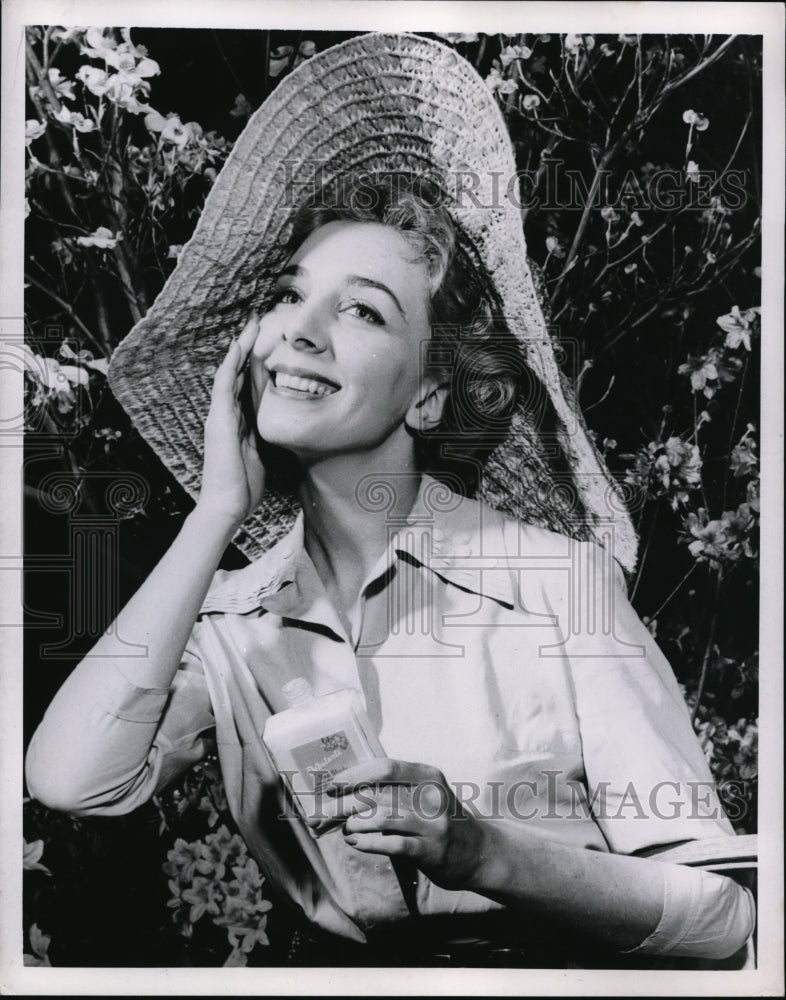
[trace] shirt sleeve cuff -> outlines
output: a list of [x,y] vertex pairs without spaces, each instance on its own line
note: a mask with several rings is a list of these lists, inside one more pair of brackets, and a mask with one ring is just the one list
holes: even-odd
[[664,900],[661,918],[655,929],[641,944],[626,953],[631,954],[653,954],[714,959],[729,958],[743,946],[753,931],[755,920],[755,908],[752,893],[727,877],[680,865],[664,864]]
[[145,723],[156,723],[160,721],[162,712],[170,693],[170,688],[147,688],[137,686],[125,676],[119,666],[114,665],[108,666],[104,659],[100,664],[101,672],[93,690],[93,700],[96,706],[111,716],[125,721]]

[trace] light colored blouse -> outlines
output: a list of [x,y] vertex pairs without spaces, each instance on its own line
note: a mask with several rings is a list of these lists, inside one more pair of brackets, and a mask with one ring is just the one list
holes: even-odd
[[[268,876],[311,921],[328,931],[362,943],[373,929],[450,914],[477,914],[498,921],[502,906],[480,895],[440,889],[419,873],[414,901],[406,895],[388,858],[355,852],[336,830],[315,839],[289,805],[260,736],[268,716],[286,707],[281,687],[296,676],[307,677],[317,695],[348,687],[360,692],[387,756],[437,766],[463,803],[482,817],[528,823],[544,836],[583,848],[629,854],[689,840],[732,834],[670,666],[626,599],[623,574],[607,548],[518,523],[425,477],[409,519],[389,525],[389,545],[365,583],[350,636],[343,627],[304,548],[302,518],[287,537],[249,567],[216,573],[170,690],[138,688],[125,658],[123,670],[105,660],[84,661],[57,695],[29,746],[27,780],[33,797],[80,815],[127,813],[207,753],[213,729],[230,808],[250,851]],[[665,893],[661,924],[636,951],[714,958],[729,955],[749,937],[754,921],[751,893],[726,877],[664,863]],[[510,927],[515,930],[518,913],[510,909]]]

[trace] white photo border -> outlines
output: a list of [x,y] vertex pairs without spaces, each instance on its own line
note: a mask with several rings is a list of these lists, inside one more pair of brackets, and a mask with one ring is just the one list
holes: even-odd
[[[140,27],[297,28],[356,31],[381,29],[427,31],[509,31],[513,23],[533,31],[629,32],[678,31],[761,34],[764,40],[764,84],[762,368],[762,528],[760,632],[761,647],[760,778],[759,854],[760,858],[758,969],[744,972],[647,972],[610,970],[360,969],[188,969],[24,968],[22,962],[21,869],[22,821],[22,628],[0,627],[0,797],[0,992],[12,995],[228,995],[556,995],[659,996],[783,995],[783,651],[782,647],[783,577],[783,440],[784,6],[779,3],[665,3],[424,2],[387,0],[287,0],[201,0],[77,0],[66,5],[48,0],[5,0],[2,6],[2,169],[0,195],[0,337],[16,339],[22,336],[24,188],[24,24],[61,23],[64,14],[72,24],[127,24]],[[21,442],[4,436],[0,450],[0,570],[0,622],[21,621]],[[22,412],[20,373],[2,369],[0,373],[0,415]]]

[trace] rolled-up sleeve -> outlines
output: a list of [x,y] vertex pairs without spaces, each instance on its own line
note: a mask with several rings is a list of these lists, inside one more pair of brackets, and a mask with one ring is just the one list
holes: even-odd
[[664,864],[664,898],[661,918],[654,931],[630,954],[653,954],[676,957],[696,957],[718,960],[728,958],[740,950],[753,932],[756,920],[755,905],[752,892],[727,877],[693,868],[671,864]]
[[50,807],[78,815],[116,815],[130,812],[207,753],[206,733],[215,725],[198,649],[192,637],[170,688],[141,688],[128,678],[127,667],[105,659],[84,659],[62,685],[33,736],[26,755],[26,778],[30,795]]

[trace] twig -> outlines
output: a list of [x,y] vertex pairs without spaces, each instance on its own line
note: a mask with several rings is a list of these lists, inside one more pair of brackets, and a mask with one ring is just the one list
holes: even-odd
[[102,346],[98,340],[90,331],[69,305],[54,292],[39,282],[26,271],[24,279],[53,301],[67,314],[82,331],[101,355],[108,356],[112,351],[106,346]]
[[639,36],[637,43],[634,64],[635,76],[637,84],[637,111],[640,112],[642,107],[642,77],[641,54],[641,42]]
[[582,412],[585,414],[603,402],[609,395],[615,382],[616,376],[612,375],[610,381],[606,390],[600,398],[593,403],[586,406],[582,405]]
[[545,96],[544,92],[537,87],[524,73],[521,67],[521,60],[516,60],[516,70],[522,82],[539,96],[545,105],[549,103],[550,99]]
[[569,117],[569,111],[566,100],[558,80],[554,75],[553,71],[549,70],[549,76],[554,86],[554,92],[559,96],[565,115]]
[[[534,197],[536,195],[541,183],[542,179],[546,172],[552,154],[560,143],[563,137],[553,134],[544,147],[541,153],[539,163],[535,173],[535,181],[532,191]],[[521,209],[522,225],[526,220],[527,216],[532,207],[529,204]]]
[[689,569],[668,596],[658,608],[658,609],[649,616],[651,620],[656,619],[669,603],[697,568],[698,564],[695,560]]
[[595,356],[596,360],[603,354],[614,346],[621,339],[639,326],[663,305],[665,300],[660,295],[647,310],[631,323],[627,323],[627,319],[615,326],[610,333],[614,333],[620,326],[622,328],[619,333],[604,342],[603,346],[599,348]]
[[680,76],[676,78],[666,85],[661,92],[658,101],[658,105],[672,92],[716,62],[722,55],[737,39],[738,35],[730,35],[713,53],[707,56],[701,55],[702,61]]
[[[624,93],[620,100],[612,117],[608,125],[607,134],[607,142],[610,137],[612,128],[626,103],[628,97],[636,82],[635,74],[628,84]],[[623,135],[629,130],[625,129]]]
[[[599,86],[595,77],[591,61],[588,57],[587,60],[587,70],[588,76],[594,88],[595,93],[610,114],[613,112],[602,90]],[[596,112],[597,116],[606,124],[608,124],[606,119],[598,112]]]
[[703,72],[717,61],[734,41],[739,37],[732,34],[715,52],[708,56],[701,56],[702,61],[664,86],[660,92],[653,99],[646,111],[642,113],[638,125],[642,126],[647,123],[668,96],[689,80]]
[[[546,125],[540,116],[536,116],[535,121],[539,128],[545,133],[554,137],[559,140],[574,142],[583,142],[583,139],[565,134],[564,132],[556,128],[551,128]],[[522,118],[528,118],[522,112],[518,112],[517,109],[513,108]]]
[[[695,702],[692,712],[691,719],[695,721],[704,692],[712,652],[718,615],[712,610],[707,642],[703,658]],[[716,575],[712,603],[716,606],[720,591],[722,578],[722,570],[719,565],[715,571]]]
[[[222,59],[229,71],[236,84],[239,88],[242,95],[248,99],[248,94],[247,90],[238,76],[234,67],[226,55],[217,33],[216,29],[211,29],[211,33]],[[267,76],[267,60],[266,58],[265,71],[265,80]]]
[[660,504],[656,504],[654,507],[653,517],[649,527],[649,531],[646,544],[638,567],[636,577],[630,595],[630,601],[634,599],[640,582],[642,577],[642,573],[654,533],[654,530],[660,508]]
[[595,173],[582,214],[581,218],[569,251],[567,259],[553,292],[553,298],[557,297],[565,278],[578,254],[589,221],[590,213],[593,207],[596,194],[599,190],[602,176],[615,155],[619,147],[619,139],[602,156]]
[[[729,439],[728,449],[729,455],[733,447],[734,439],[736,435],[737,425],[747,370],[748,362],[746,358],[740,377],[740,381],[739,386]],[[728,487],[728,464],[724,475],[722,495],[722,501],[721,510],[725,510]]]
[[[759,167],[759,156],[756,142],[751,144],[751,154],[753,162],[753,180],[755,185],[757,204],[761,205],[761,173]],[[747,41],[743,35],[742,45],[746,58],[746,74],[748,89],[748,99],[751,107],[756,107],[756,102],[754,95],[754,85],[752,80],[751,65],[751,61],[748,52]]]
[[268,29],[265,33],[264,67],[263,68],[263,98],[268,96],[270,56],[270,32]]
[[35,74],[39,85],[50,103],[56,112],[60,112],[63,107],[49,79],[37,57],[31,43],[28,35],[26,33],[26,52],[28,63]]

